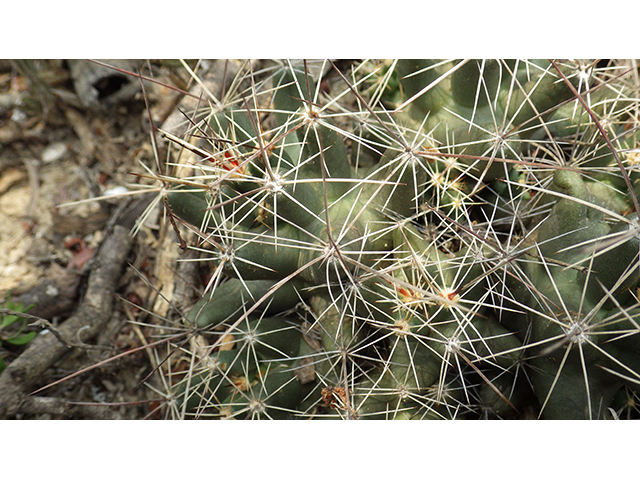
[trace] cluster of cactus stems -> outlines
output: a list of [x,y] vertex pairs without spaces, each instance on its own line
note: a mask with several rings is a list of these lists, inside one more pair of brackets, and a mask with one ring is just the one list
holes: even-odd
[[321,63],[328,80],[320,81],[311,62],[284,62],[269,70],[245,76],[247,90],[193,113],[191,136],[177,143],[198,154],[191,177],[174,180],[166,190],[166,216],[197,234],[197,242],[182,246],[199,251],[212,276],[202,296],[183,316],[183,326],[196,332],[204,348],[192,351],[190,367],[172,382],[173,408],[183,416],[203,418],[344,419],[446,419],[503,418],[590,419],[635,416],[636,389],[640,381],[639,223],[637,214],[638,174],[638,71],[633,62],[454,60],[357,61],[341,71],[328,62]]

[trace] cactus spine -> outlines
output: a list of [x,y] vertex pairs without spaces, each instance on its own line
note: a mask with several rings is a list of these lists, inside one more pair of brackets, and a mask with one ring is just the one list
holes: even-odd
[[[211,340],[206,367],[174,388],[181,407],[192,414],[242,418],[520,418],[528,411],[541,418],[603,418],[622,410],[621,399],[635,394],[640,374],[638,339],[639,223],[634,207],[637,202],[637,106],[631,76],[608,76],[608,70],[585,62],[404,60],[353,65],[351,75],[334,74],[328,92],[306,64],[284,63],[252,79],[252,101],[230,102],[210,113],[196,128],[210,137],[210,156],[200,165],[212,174],[171,189],[166,196],[171,212],[197,231],[212,266],[213,286],[188,312],[183,323]],[[223,347],[222,338],[233,337],[232,348]],[[583,92],[587,108],[575,96]]]

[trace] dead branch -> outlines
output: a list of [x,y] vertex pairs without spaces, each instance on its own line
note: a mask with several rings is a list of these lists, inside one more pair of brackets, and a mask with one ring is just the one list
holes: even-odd
[[[93,260],[85,294],[76,313],[60,325],[58,329],[59,337],[50,333],[38,335],[21,355],[8,365],[0,376],[0,418],[10,418],[18,414],[26,414],[43,413],[47,405],[51,405],[53,414],[60,414],[61,403],[53,399],[39,400],[29,395],[41,382],[48,369],[80,343],[88,343],[105,327],[112,317],[116,287],[120,278],[131,243],[130,226],[123,226],[122,223],[128,224],[131,216],[124,215],[125,221],[119,219],[106,236]],[[61,342],[59,336],[66,340]]]

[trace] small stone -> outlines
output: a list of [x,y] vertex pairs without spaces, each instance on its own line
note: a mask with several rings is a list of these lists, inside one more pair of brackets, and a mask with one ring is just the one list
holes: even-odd
[[129,191],[126,187],[122,186],[115,186],[117,187],[110,188],[104,191],[103,195],[106,196],[118,196],[123,195],[128,193]]
[[61,159],[65,154],[68,150],[67,144],[64,142],[56,142],[49,145],[43,150],[41,158],[44,163],[51,163]]

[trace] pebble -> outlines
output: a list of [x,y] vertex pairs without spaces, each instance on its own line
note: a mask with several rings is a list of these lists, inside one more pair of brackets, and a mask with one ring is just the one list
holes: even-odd
[[64,142],[55,142],[45,147],[43,151],[41,158],[44,163],[51,163],[61,159],[65,154],[68,150],[67,144]]

